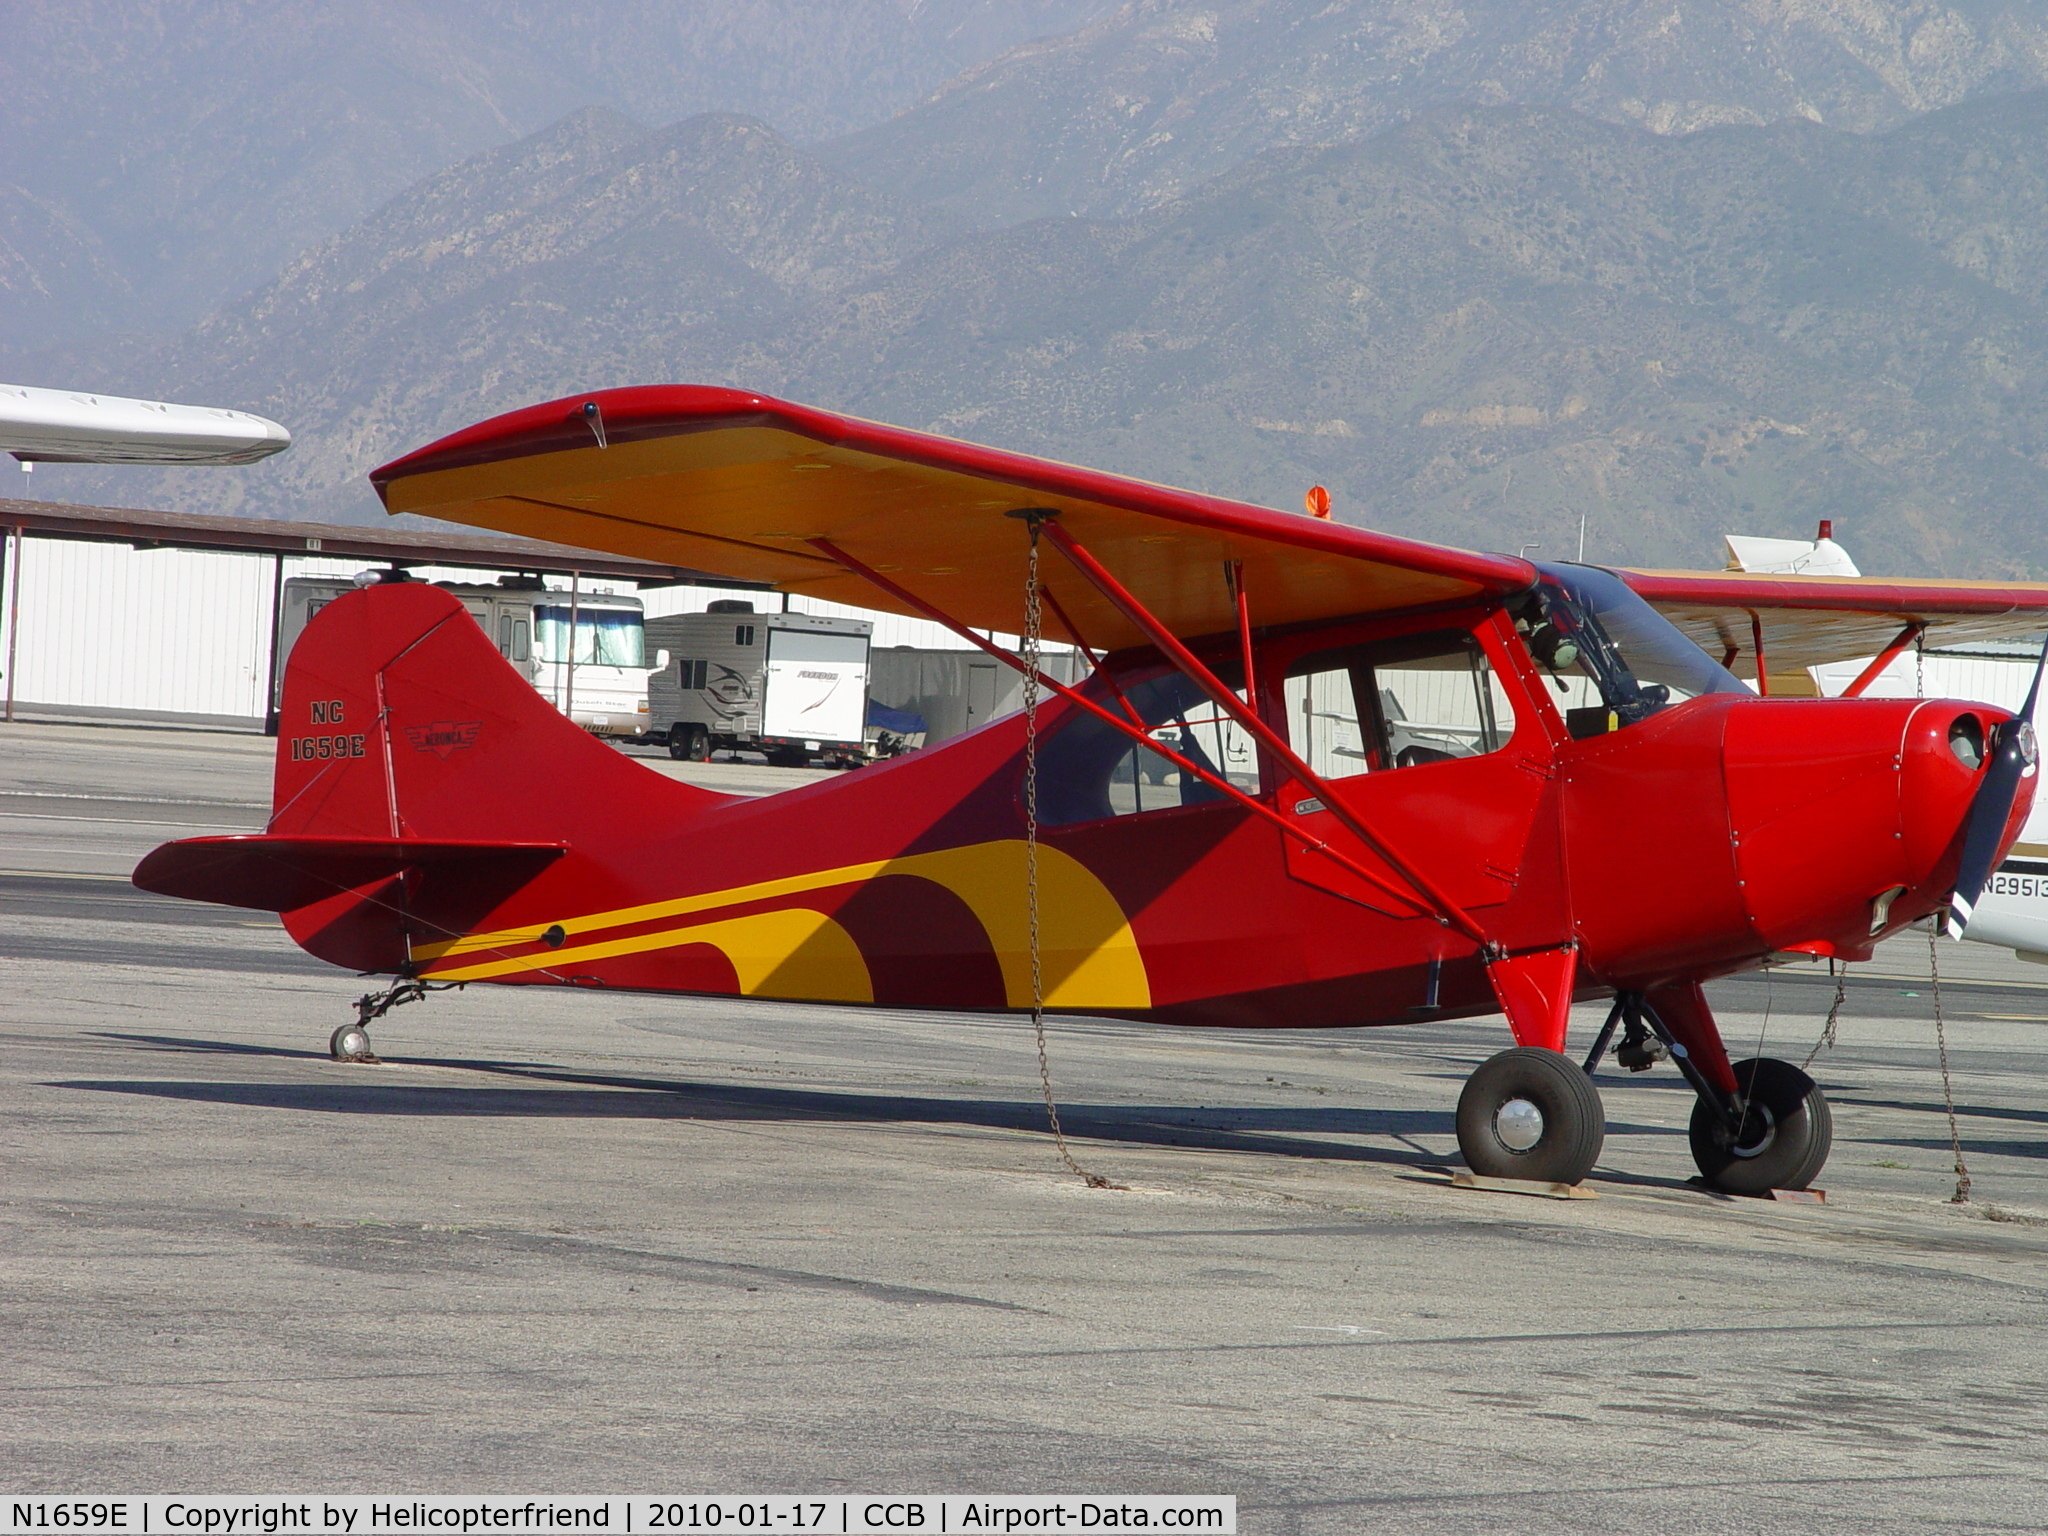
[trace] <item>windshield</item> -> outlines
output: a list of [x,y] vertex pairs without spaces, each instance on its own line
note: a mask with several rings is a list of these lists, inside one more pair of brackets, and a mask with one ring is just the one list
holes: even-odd
[[1751,693],[1751,689],[1707,655],[1611,571],[1584,565],[1537,563],[1542,580],[1517,622],[1537,660],[1548,670],[1560,692],[1579,707],[1565,710],[1573,736],[1589,735],[1642,719],[1685,699],[1717,693]]
[[[637,668],[645,666],[643,614],[638,611],[582,607],[575,614],[575,645],[573,659],[576,665],[598,665]],[[535,611],[540,657],[546,662],[563,663],[572,659],[568,643],[571,618],[570,606],[538,606]]]

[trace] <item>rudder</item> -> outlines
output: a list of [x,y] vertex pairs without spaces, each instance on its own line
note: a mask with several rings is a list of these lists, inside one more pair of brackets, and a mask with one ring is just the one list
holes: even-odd
[[300,636],[285,667],[271,821],[261,837],[189,840],[160,848],[137,867],[136,884],[162,893],[280,911],[292,937],[317,957],[362,971],[406,970],[415,941],[444,939],[485,921],[528,885],[573,860],[576,851],[631,847],[653,826],[666,828],[739,798],[685,786],[630,760],[566,720],[502,657],[457,598],[429,584],[389,583],[350,592],[326,606]]
[[377,585],[344,595],[324,608],[295,644],[284,673],[271,834],[448,839],[560,838],[572,822],[586,835],[608,819],[606,807],[684,817],[735,798],[669,781],[569,723],[507,662],[456,598],[435,586],[410,582]]

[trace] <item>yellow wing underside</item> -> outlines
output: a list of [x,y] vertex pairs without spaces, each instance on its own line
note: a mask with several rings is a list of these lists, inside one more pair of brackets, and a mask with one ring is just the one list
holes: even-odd
[[[1223,564],[1242,561],[1256,623],[1271,625],[1463,600],[1482,590],[1468,577],[1316,550],[1079,497],[1048,493],[955,468],[937,467],[817,440],[772,426],[734,426],[645,440],[566,450],[407,476],[388,488],[388,509],[712,571],[818,599],[909,615],[916,612],[806,543],[824,537],[970,627],[1021,632],[1028,529],[1012,510],[1047,507],[1178,635],[1218,634],[1236,623]],[[1141,632],[1048,549],[1040,560],[1044,582],[1081,633],[1072,637],[1048,617],[1049,638],[1082,640],[1102,652],[1142,642]]]

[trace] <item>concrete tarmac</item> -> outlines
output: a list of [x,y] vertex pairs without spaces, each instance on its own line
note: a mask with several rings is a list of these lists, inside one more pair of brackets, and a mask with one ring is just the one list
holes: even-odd
[[[1029,1024],[1015,1018],[478,987],[398,1010],[375,1033],[382,1066],[335,1065],[324,1042],[366,984],[301,955],[265,915],[154,899],[124,883],[134,859],[163,838],[261,825],[270,745],[252,737],[99,726],[12,725],[0,744],[0,1492],[1233,1492],[1249,1532],[1912,1532],[2040,1529],[2048,1413],[2048,972],[1973,944],[1940,947],[1954,1092],[1975,1198],[1957,1207],[1924,939],[1898,941],[1850,977],[1838,1044],[1815,1064],[1837,1114],[1826,1206],[1727,1200],[1688,1187],[1687,1090],[1670,1070],[1599,1077],[1612,1123],[1592,1202],[1452,1190],[1452,1113],[1462,1078],[1507,1040],[1499,1020],[1376,1031],[1227,1033],[1055,1020],[1049,1054],[1075,1156],[1127,1188],[1090,1191],[1060,1167],[1046,1131]],[[1807,1055],[1834,991],[1826,977],[1782,972],[1713,989],[1736,1054]],[[661,760],[649,766],[755,792],[799,776]]]

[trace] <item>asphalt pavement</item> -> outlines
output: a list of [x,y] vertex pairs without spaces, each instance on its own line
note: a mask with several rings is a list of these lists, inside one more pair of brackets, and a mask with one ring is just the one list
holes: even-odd
[[[1238,1495],[1242,1530],[1264,1532],[1882,1532],[2039,1529],[2048,1395],[2047,971],[1973,944],[1939,948],[1953,1096],[1974,1198],[1957,1206],[1926,941],[1909,935],[1848,977],[1837,1043],[1815,1061],[1837,1119],[1825,1206],[1725,1199],[1688,1186],[1687,1091],[1671,1071],[1600,1074],[1612,1125],[1592,1201],[1456,1191],[1452,1112],[1463,1075],[1506,1041],[1500,1021],[1370,1031],[1230,1033],[1055,1020],[1049,1058],[1076,1157],[1125,1187],[1091,1191],[1060,1167],[1047,1134],[1029,1025],[1013,1018],[475,986],[397,1011],[377,1029],[381,1066],[333,1064],[324,1043],[366,984],[301,955],[268,916],[150,898],[124,882],[136,857],[165,838],[262,824],[270,745],[256,737],[105,726],[0,726],[0,1492],[1212,1492]],[[1819,1039],[1835,981],[1805,966],[1713,987],[1731,1046],[1802,1060]],[[809,778],[759,765],[648,764],[748,794]],[[1589,1041],[1601,1011],[1581,1009],[1573,1041]]]

